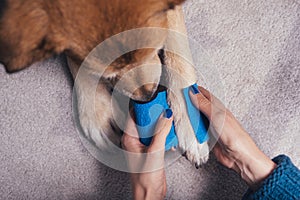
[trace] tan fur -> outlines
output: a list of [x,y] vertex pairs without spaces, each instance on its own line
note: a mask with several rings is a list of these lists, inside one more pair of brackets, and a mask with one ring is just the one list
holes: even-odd
[[[56,54],[63,53],[67,55],[69,66],[74,79],[78,72],[80,65],[93,48],[109,37],[124,31],[135,28],[152,27],[169,28],[186,34],[182,12],[177,6],[185,0],[182,0],[95,0],[5,0],[0,11],[0,62],[4,63],[8,72],[14,72],[25,68],[34,62],[42,60]],[[105,148],[111,141],[117,145],[120,141],[120,135],[115,134],[120,132],[112,115],[111,104],[112,97],[109,91],[128,71],[144,63],[155,65],[151,70],[151,79],[147,70],[143,70],[132,74],[130,78],[125,79],[122,85],[126,86],[119,91],[135,100],[145,101],[150,99],[157,88],[159,82],[162,77],[173,93],[169,95],[168,100],[174,112],[176,128],[179,140],[179,145],[182,152],[187,152],[187,158],[198,165],[207,161],[208,144],[199,145],[196,141],[187,117],[187,113],[179,109],[181,105],[185,105],[183,98],[174,96],[181,96],[180,89],[193,83],[197,80],[191,64],[179,56],[171,52],[165,52],[166,69],[162,69],[158,54],[158,50],[163,47],[167,38],[175,42],[172,48],[183,50],[183,54],[190,59],[190,55],[187,41],[178,41],[174,38],[169,38],[167,34],[151,38],[150,43],[157,48],[135,50],[120,57],[108,66],[100,82],[96,82],[97,86],[95,97],[90,95],[94,92],[90,90],[97,80],[92,78],[92,75],[97,73],[98,65],[94,65],[84,72],[84,76],[77,80],[75,85],[78,101],[79,120],[86,136],[100,148]],[[147,78],[151,84],[147,84],[136,90],[130,90]],[[189,81],[188,83],[178,80],[177,73]],[[107,47],[108,53],[117,49]],[[118,41],[121,45],[128,41],[124,40]],[[93,109],[97,110],[95,115]]]
[[126,30],[141,27],[167,27],[166,11],[171,7],[184,1],[182,0],[146,0],[142,2],[139,0],[124,1],[120,0],[44,0],[5,0],[5,6],[0,23],[0,61],[4,63],[8,71],[20,70],[34,62],[65,51],[70,57],[80,64],[90,51],[97,45],[108,37]]

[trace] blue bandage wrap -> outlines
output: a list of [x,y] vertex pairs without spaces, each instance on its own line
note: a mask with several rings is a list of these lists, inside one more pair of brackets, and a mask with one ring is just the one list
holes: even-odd
[[[149,102],[145,103],[141,103],[133,102],[136,123],[139,134],[140,140],[144,145],[149,146],[152,140],[152,137],[154,133],[156,124],[160,116],[165,110],[169,108],[169,106],[167,103],[167,95],[166,91],[162,91],[157,94],[156,98]],[[171,147],[175,147],[178,145],[178,141],[175,133],[174,122],[169,133],[166,139],[165,149],[166,151],[170,149]]]
[[[204,117],[198,109],[198,108],[195,107],[190,98],[189,93],[190,87],[188,87],[183,89],[183,94],[185,98],[186,105],[189,118],[190,122],[192,126],[197,139],[199,143],[203,143],[207,141],[209,138],[208,132],[204,122]],[[197,85],[196,83],[196,87],[198,87]]]
[[[165,110],[169,108],[167,101],[167,92],[163,91],[158,93],[156,97],[152,101],[145,103],[133,102],[136,123],[137,125],[137,129],[139,133],[140,140],[144,145],[149,146],[152,140],[153,135],[155,130],[155,127],[159,117]],[[193,129],[197,139],[201,144],[209,139],[206,127],[203,120],[203,116],[200,112],[193,104],[189,96],[190,87],[188,87],[183,89],[183,97],[184,95],[188,115]],[[178,140],[175,131],[174,122],[166,139],[165,150],[167,151],[174,147],[178,146]]]

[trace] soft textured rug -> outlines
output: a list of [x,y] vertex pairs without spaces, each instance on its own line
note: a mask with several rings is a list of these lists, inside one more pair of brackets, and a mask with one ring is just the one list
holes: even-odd
[[[203,48],[209,61],[205,67],[217,68],[225,96],[224,101],[255,140],[257,144],[268,156],[273,157],[282,153],[290,156],[295,164],[300,168],[300,29],[300,3],[292,0],[247,1],[224,0],[220,1],[193,0],[186,2],[184,8],[189,36]],[[0,117],[0,199],[99,199],[131,199],[130,188],[127,174],[106,167],[93,158],[82,145],[76,131],[72,116],[72,81],[63,55],[33,65],[29,68],[16,74],[8,75],[1,65],[0,70]],[[166,169],[168,186],[167,199],[217,199],[235,200],[240,199],[247,187],[235,173],[222,167],[212,156],[207,165],[198,170],[182,157]]]

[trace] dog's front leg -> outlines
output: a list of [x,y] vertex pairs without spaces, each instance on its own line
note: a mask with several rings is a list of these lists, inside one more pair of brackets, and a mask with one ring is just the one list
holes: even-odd
[[77,107],[78,117],[85,137],[97,146],[98,149],[108,151],[111,149],[113,149],[111,145],[115,145],[119,146],[120,144],[121,131],[118,129],[114,119],[113,118],[112,101],[112,97],[108,87],[105,83],[98,80],[86,71],[82,69],[79,70],[79,66],[73,62],[68,57],[68,64],[73,77],[75,81],[75,86],[77,101]]
[[209,148],[207,142],[201,144],[196,140],[195,134],[189,121],[185,100],[183,94],[182,89],[194,84],[197,80],[196,74],[192,64],[192,60],[187,38],[183,15],[181,7],[176,7],[175,9],[168,12],[168,19],[169,29],[173,30],[175,31],[171,31],[166,42],[165,56],[164,61],[166,66],[163,69],[165,73],[163,73],[166,86],[169,88],[168,97],[168,101],[174,113],[174,121],[180,149],[192,163],[198,166],[204,163],[208,160]]

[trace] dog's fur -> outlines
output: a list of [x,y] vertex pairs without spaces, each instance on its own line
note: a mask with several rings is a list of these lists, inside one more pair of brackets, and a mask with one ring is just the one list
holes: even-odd
[[[56,54],[65,53],[68,59],[70,70],[75,80],[80,65],[93,48],[109,37],[124,31],[137,28],[150,27],[168,28],[186,34],[183,17],[180,5],[184,0],[133,0],[127,1],[115,0],[0,0],[0,61],[5,65],[7,72],[14,72],[25,68],[34,62],[42,60]],[[98,85],[96,95],[91,97],[92,73],[98,69],[91,67],[84,77],[76,82],[80,123],[87,137],[92,140],[100,147],[108,143],[106,135],[115,144],[120,143],[120,135],[115,133],[120,131],[113,118],[110,106],[111,98],[111,90],[120,79],[130,70],[144,63],[155,65],[151,70],[152,75],[149,83],[133,91],[123,88],[119,92],[135,100],[147,101],[153,96],[161,79],[173,90],[169,92],[168,100],[174,112],[174,116],[176,131],[179,141],[179,147],[189,160],[199,165],[208,159],[208,143],[201,144],[197,143],[186,113],[182,107],[185,103],[180,90],[186,84],[175,74],[179,74],[191,83],[196,81],[195,72],[189,63],[172,52],[164,52],[163,62],[158,54],[158,49],[163,49],[167,35],[167,31],[165,35],[161,35],[155,40],[150,40],[158,48],[140,49],[125,54],[109,65]],[[131,78],[125,80],[123,84],[130,88],[135,86],[142,80],[149,77],[149,73],[143,71],[136,74],[132,73]],[[96,99],[95,108],[90,104]],[[128,41],[119,41],[121,45]],[[96,117],[92,114],[96,108]],[[169,67],[162,67],[162,62]],[[175,44],[182,41],[174,41]]]

